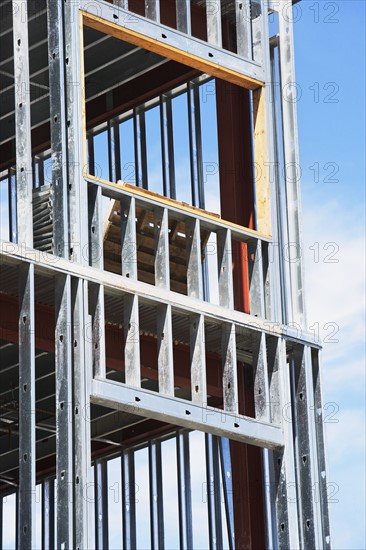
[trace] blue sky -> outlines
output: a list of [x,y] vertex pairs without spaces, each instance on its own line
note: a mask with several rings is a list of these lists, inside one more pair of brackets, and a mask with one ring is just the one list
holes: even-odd
[[328,416],[325,425],[328,448],[328,479],[336,493],[332,495],[330,506],[334,550],[366,549],[365,530],[365,354],[364,339],[365,209],[365,2],[361,0],[345,0],[334,2],[315,2],[304,0],[297,7],[299,18],[295,24],[296,80],[302,92],[298,104],[299,137],[302,174],[303,232],[309,326],[317,323],[324,346],[322,355],[323,371],[323,396]]

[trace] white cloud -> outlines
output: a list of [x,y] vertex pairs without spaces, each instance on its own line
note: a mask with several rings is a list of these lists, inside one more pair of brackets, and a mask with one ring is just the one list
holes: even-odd
[[[365,324],[365,245],[363,212],[357,203],[351,209],[330,197],[325,200],[322,194],[322,200],[311,200],[311,204],[305,205],[303,218],[304,228],[304,243],[306,298],[309,326],[319,323],[320,333],[324,348],[322,353],[323,371],[323,403],[335,403],[333,422],[325,422],[326,447],[328,462],[328,480],[340,487],[334,498],[337,502],[330,502],[333,542],[333,548],[337,550],[364,549],[365,479],[365,410],[365,367],[364,346]],[[336,341],[330,343],[330,335]],[[330,252],[335,252],[333,256],[328,257]],[[330,264],[331,259],[339,261]]]

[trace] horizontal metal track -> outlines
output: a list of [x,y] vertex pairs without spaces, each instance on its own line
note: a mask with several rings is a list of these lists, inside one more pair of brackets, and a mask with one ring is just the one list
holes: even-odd
[[133,280],[126,277],[92,267],[84,266],[62,258],[21,245],[0,240],[0,257],[2,262],[17,264],[24,262],[33,263],[41,274],[63,273],[83,279],[92,283],[103,285],[107,290],[137,295],[147,302],[154,304],[164,303],[173,307],[173,309],[191,313],[202,314],[209,319],[220,323],[231,322],[240,327],[256,332],[262,332],[266,334],[283,338],[319,349],[320,345],[310,333],[303,331],[300,337],[295,329],[251,315],[238,311],[233,310],[193,298],[139,281]]
[[[163,55],[162,50],[166,49],[166,56],[218,77],[217,71],[226,71],[228,80],[231,71],[231,76],[236,78],[237,84],[254,89],[264,84],[264,68],[255,62],[244,59],[228,51],[224,51],[215,45],[206,43],[194,37],[186,35],[176,30],[108,3],[100,1],[92,2],[85,0],[80,0],[79,5],[82,12],[85,24],[102,32],[115,35],[119,32],[125,34],[124,39],[136,44],[137,37],[141,39],[139,45]],[[195,61],[200,61],[202,67],[194,66]],[[157,51],[160,47],[161,51]]]
[[196,429],[265,448],[275,449],[283,446],[282,428],[247,417],[240,416],[209,407],[204,407],[176,398],[165,396],[145,390],[131,388],[119,383],[107,380],[94,379],[92,383],[91,402],[100,405],[169,423],[176,424],[185,428]]

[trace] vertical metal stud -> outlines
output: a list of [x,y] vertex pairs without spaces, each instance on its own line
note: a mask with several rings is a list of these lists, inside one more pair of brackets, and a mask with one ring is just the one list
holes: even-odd
[[203,296],[202,270],[201,251],[200,224],[199,219],[189,218],[186,222],[187,273],[187,290],[188,296],[202,300]]
[[45,550],[53,550],[55,546],[54,544],[55,538],[54,528],[55,520],[55,503],[54,480],[53,478],[46,478],[42,484],[42,548]]
[[123,451],[121,458],[122,474],[122,503],[123,525],[123,548],[126,550],[136,550],[136,500],[135,479],[134,456],[133,451],[127,449]]
[[36,421],[35,396],[36,389],[35,384],[35,321],[34,288],[34,264],[22,264],[19,269],[19,301],[20,305],[19,314],[19,518],[17,539],[19,548],[35,548],[35,535],[36,519],[35,514],[36,492],[36,470],[35,425]]
[[191,35],[192,32],[191,27],[191,9],[190,0],[178,0],[176,3],[177,30],[181,32],[186,34]]
[[63,11],[62,0],[47,0],[48,49],[49,55],[50,105],[50,118],[52,172],[53,218],[54,253],[59,256],[68,255],[68,219],[67,196],[67,151],[66,128],[66,108],[64,95],[59,91],[65,89],[64,66],[64,51],[62,17]]
[[237,54],[242,57],[246,59],[252,59],[252,43],[250,13],[251,8],[250,5],[250,0],[235,0],[236,25],[237,45]]
[[182,430],[177,432],[177,455],[178,477],[178,494],[179,516],[180,549],[184,550],[193,548],[192,514],[191,486],[190,469],[189,433]]
[[212,44],[221,48],[222,44],[221,14],[221,0],[217,0],[213,1],[211,0],[206,3],[207,29],[207,39],[208,43]]
[[32,198],[33,187],[32,178],[31,135],[31,112],[29,88],[29,55],[28,32],[28,19],[27,6],[21,10],[19,0],[12,0],[13,24],[14,73],[15,101],[16,150],[17,215],[17,224],[18,244],[29,246],[33,246],[33,233]]
[[136,227],[136,215],[135,198],[124,197],[121,201],[121,232],[122,254],[122,276],[137,280],[137,250]]
[[55,313],[56,317],[55,338],[55,365],[56,387],[56,451],[57,455],[56,468],[57,492],[57,547],[69,550],[74,547],[73,534],[73,422],[72,408],[73,404],[72,385],[72,345],[71,322],[71,275],[58,275],[55,279]]
[[[83,35],[80,31],[80,16],[78,3],[68,0],[62,2],[63,8],[64,38],[65,50],[64,56],[65,62],[66,88],[66,102],[67,152],[69,217],[69,238],[70,248],[69,255],[71,260],[76,261],[87,266],[89,262],[88,253],[88,221],[84,214],[84,209],[87,202],[87,187],[84,182],[83,177],[84,164],[83,151],[84,144],[81,137],[83,133],[82,122],[82,96],[84,83],[80,76],[83,72],[81,52],[82,48]],[[60,27],[62,22],[58,22]]]
[[106,550],[109,548],[108,525],[108,490],[107,467],[107,462],[104,460],[97,460],[94,465],[95,496],[95,530],[96,550]]
[[147,18],[157,22],[160,22],[160,0],[145,0],[145,15]]
[[222,323],[222,340],[221,344],[222,352],[223,387],[223,395],[224,409],[225,411],[237,413],[238,411],[238,392],[237,369],[236,344],[236,340],[235,325],[231,323]]
[[312,428],[311,424],[313,415],[313,410],[311,400],[312,385],[308,385],[308,379],[305,350],[303,345],[293,352],[293,357],[291,361],[292,399],[295,421],[294,427],[295,433],[295,441],[297,476],[297,480],[299,489],[299,503],[298,508],[300,529],[302,544],[304,548],[316,548],[320,547],[317,539],[316,510],[314,487],[314,461],[316,464],[316,449],[312,448]]
[[227,230],[221,230],[217,231],[217,243],[218,265],[218,275],[219,295],[220,305],[227,308],[234,309],[233,275],[232,270],[232,251],[231,232],[228,228]]
[[[253,60],[262,65],[263,59],[263,50],[262,31],[265,17],[262,13],[262,2],[258,2],[254,0],[250,0],[251,4],[250,14],[251,14],[252,40],[252,52]],[[263,2],[263,6],[267,6],[267,4]]]
[[205,337],[204,318],[203,315],[190,314],[190,349],[191,371],[191,396],[192,402],[202,406],[207,406],[207,391],[206,368]]
[[122,179],[121,164],[120,135],[119,130],[119,123],[115,120],[109,120],[108,123],[108,152],[109,174],[109,180],[116,183],[118,181]]
[[126,294],[124,297],[124,329],[125,347],[124,351],[125,369],[125,384],[136,387],[141,387],[140,359],[139,326],[139,316],[138,299],[137,295],[130,295]]
[[157,308],[157,336],[158,358],[158,369],[159,393],[174,396],[173,345],[172,316],[171,305],[161,304]]
[[90,389],[87,378],[91,376],[91,361],[89,361],[89,351],[86,347],[87,341],[85,337],[86,305],[86,294],[87,282],[76,278],[72,283],[72,317],[73,343],[72,347],[73,369],[73,392],[74,450],[74,492],[75,512],[74,537],[76,550],[88,549],[89,523],[89,508],[84,489],[88,487],[91,462],[90,437],[90,422],[86,421],[85,412],[89,410],[90,405],[89,401]]
[[205,204],[203,178],[202,149],[201,123],[200,108],[199,88],[194,82],[189,82],[188,85],[187,95],[188,105],[189,127],[190,158],[191,170],[192,199],[193,205],[205,209]]
[[303,272],[302,255],[299,248],[302,242],[300,230],[299,218],[301,214],[301,197],[300,188],[298,134],[296,106],[296,96],[297,92],[294,63],[294,46],[292,10],[292,3],[285,0],[279,13],[279,29],[280,33],[279,48],[281,90],[286,91],[282,96],[283,138],[286,193],[287,202],[286,206],[288,226],[287,243],[291,257],[289,264],[291,289],[292,317],[290,321],[298,323],[302,326],[306,326],[306,316],[303,299]]
[[152,440],[149,445],[149,469],[150,491],[150,512],[151,518],[150,522],[151,528],[151,546],[153,550],[164,550],[164,528],[163,505],[162,467],[161,450],[161,443],[157,440]]
[[206,458],[207,492],[208,513],[209,523],[209,529],[210,549],[221,549],[223,544],[222,537],[221,499],[220,477],[219,458],[218,438],[210,434],[205,434]]
[[234,524],[233,494],[233,492],[231,458],[230,444],[230,440],[220,436],[219,441],[220,458],[223,489],[224,499],[228,536],[229,550],[235,550]]
[[163,176],[163,183],[164,195],[174,199],[176,198],[175,177],[174,145],[173,123],[172,112],[172,105],[171,98],[163,94],[160,98],[160,112],[161,130],[162,152]]
[[138,187],[148,189],[148,181],[147,160],[146,139],[145,112],[140,108],[136,108],[134,111],[134,134],[135,148],[136,170],[136,183]]
[[318,454],[319,490],[321,514],[322,526],[322,541],[324,550],[329,549],[331,544],[330,529],[330,521],[327,495],[328,491],[328,485],[326,467],[326,461],[323,426],[324,421],[323,416],[323,410],[321,390],[321,375],[318,350],[312,349],[312,370],[314,390],[314,410],[316,433],[316,443]]

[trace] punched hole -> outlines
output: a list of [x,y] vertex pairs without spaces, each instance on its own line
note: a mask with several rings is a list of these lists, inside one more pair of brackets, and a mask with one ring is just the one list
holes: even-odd
[[64,402],[60,402],[60,409],[63,410],[64,408]]
[[76,484],[79,484],[79,476],[76,476]]
[[113,18],[115,19],[119,19],[119,16],[117,14],[113,14]]
[[135,396],[135,400],[136,402],[140,402],[141,400],[139,397]]
[[306,525],[307,529],[310,529],[310,525],[311,523],[309,519],[306,520]]
[[23,461],[26,462],[27,462],[28,456],[29,455],[25,454],[23,456]]
[[27,384],[24,384],[23,387],[23,391],[26,392],[27,390]]
[[62,344],[64,340],[64,336],[62,335],[60,335],[59,339]]
[[191,415],[191,412],[188,410],[186,410],[185,413],[187,415]]
[[281,523],[281,531],[284,531],[285,529],[285,524],[283,523]]
[[197,385],[195,385],[195,393],[198,393],[199,391],[199,386]]
[[303,464],[305,465],[307,461],[307,457],[308,456],[304,455],[302,457]]
[[21,44],[21,39],[18,39],[17,42],[18,46],[22,45]]
[[26,325],[27,317],[26,316],[23,316],[22,320],[24,325],[25,323]]
[[166,39],[167,37],[167,35],[165,34],[163,34],[161,35],[163,39]]
[[234,423],[234,427],[237,428],[239,428],[239,424],[238,423]]
[[211,58],[215,57],[214,56],[214,54],[210,52],[209,51],[208,56]]
[[299,399],[302,400],[303,400],[303,396],[304,398],[303,393],[304,392],[300,392],[299,395]]

